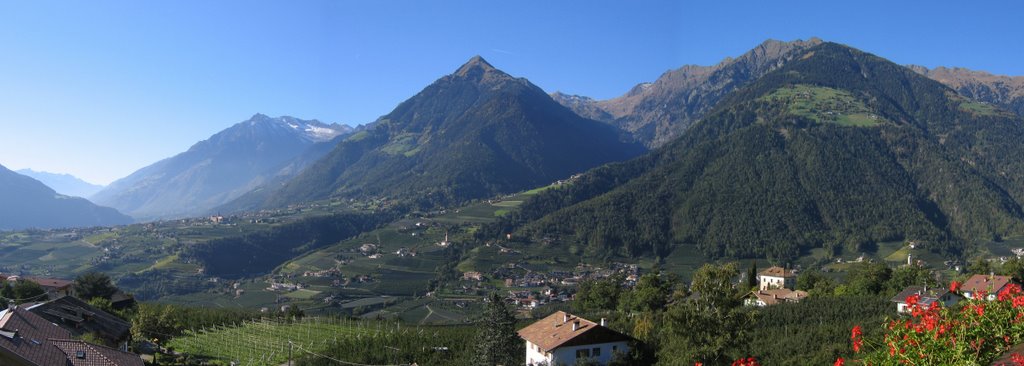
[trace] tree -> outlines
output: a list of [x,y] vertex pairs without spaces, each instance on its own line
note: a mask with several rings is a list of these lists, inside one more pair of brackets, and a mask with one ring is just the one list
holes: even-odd
[[666,328],[658,352],[658,357],[661,363],[673,365],[691,365],[695,362],[711,365],[727,363],[731,358],[726,353],[745,347],[748,343],[747,325],[753,321],[753,313],[741,309],[740,292],[732,285],[739,273],[735,262],[725,265],[706,264],[694,273],[692,289],[701,296],[691,300],[679,300],[669,307],[665,317]]
[[38,283],[27,280],[18,280],[13,287],[13,299],[19,304],[34,301],[44,300],[46,292]]
[[5,309],[8,305],[9,301],[15,298],[13,288],[9,282],[3,281],[0,287],[0,304]]
[[480,320],[476,348],[472,364],[477,366],[518,365],[525,363],[523,359],[525,352],[523,344],[515,330],[515,318],[512,312],[504,303],[501,297],[493,293],[489,298],[489,302]]
[[884,263],[869,263],[863,262],[852,265],[848,273],[846,291],[847,294],[856,295],[876,295],[881,293],[887,289],[887,284],[892,275],[892,270]]
[[984,258],[978,258],[968,266],[968,270],[970,273],[979,274],[990,274],[993,270],[992,266],[990,262]]
[[106,299],[110,299],[118,290],[116,286],[114,286],[110,277],[104,273],[98,272],[88,272],[77,277],[74,282],[74,289],[78,297],[87,300],[87,301],[97,297]]
[[747,273],[746,283],[748,288],[754,289],[759,285],[757,277],[758,274],[756,261],[752,261],[749,269]]
[[809,270],[803,271],[798,275],[796,283],[796,289],[806,291],[814,297],[827,296],[832,295],[836,286],[833,280],[827,277],[818,270]]
[[573,304],[577,312],[583,313],[604,310],[616,310],[622,291],[621,285],[622,281],[622,277],[618,275],[604,279],[596,280],[589,280],[581,282],[577,291],[576,300]]
[[659,273],[649,273],[640,277],[632,291],[625,291],[620,295],[619,310],[625,313],[652,311],[663,309],[667,303],[671,294],[673,286],[672,281],[663,280]]
[[900,267],[893,271],[889,283],[890,293],[895,294],[910,286],[925,286],[932,288],[939,286],[938,282],[933,275],[933,272],[925,267],[909,265]]
[[1001,266],[1000,273],[1002,275],[1011,276],[1015,281],[1020,282],[1024,281],[1024,261],[1014,256],[1008,260]]

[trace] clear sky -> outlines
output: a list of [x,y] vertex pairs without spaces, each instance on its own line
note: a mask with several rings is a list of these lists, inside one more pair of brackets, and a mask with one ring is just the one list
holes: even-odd
[[1024,75],[1024,28],[1020,24],[1023,2],[930,1],[917,4],[901,1],[710,1],[702,3],[675,1],[214,1],[26,1],[0,0],[0,163],[12,169],[28,168],[74,175],[103,185],[159,160],[186,150],[189,146],[258,112],[355,125],[370,122],[478,53],[505,72],[528,78],[547,91],[560,91],[603,99],[624,93],[637,83],[654,80],[663,72],[686,64],[713,64],[728,56],[738,56],[768,38],[790,40],[817,37],[854,46],[904,64],[959,66],[1010,75]]

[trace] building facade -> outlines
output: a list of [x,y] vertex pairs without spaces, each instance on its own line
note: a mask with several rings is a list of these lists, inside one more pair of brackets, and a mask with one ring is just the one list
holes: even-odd
[[616,354],[625,354],[629,352],[632,338],[610,329],[599,323],[578,317],[563,311],[559,311],[520,330],[519,335],[526,343],[526,366],[539,366],[572,365],[581,359],[589,359],[606,366]]

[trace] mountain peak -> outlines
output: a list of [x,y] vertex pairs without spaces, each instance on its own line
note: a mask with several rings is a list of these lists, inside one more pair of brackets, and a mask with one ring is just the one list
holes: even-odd
[[505,74],[494,67],[480,56],[476,55],[471,58],[457,70],[455,71],[454,75],[460,77],[481,80],[485,75],[496,72],[498,73]]

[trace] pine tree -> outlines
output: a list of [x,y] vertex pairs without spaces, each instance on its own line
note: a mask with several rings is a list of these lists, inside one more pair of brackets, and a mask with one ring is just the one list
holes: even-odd
[[747,274],[747,288],[754,288],[759,286],[757,278],[757,268],[756,261],[753,261],[749,270]]
[[518,337],[515,327],[515,318],[511,310],[504,304],[502,299],[496,294],[492,294],[489,298],[489,303],[481,319],[477,323],[480,328],[473,363],[478,366],[489,366],[502,365],[507,366],[524,364],[524,342]]

